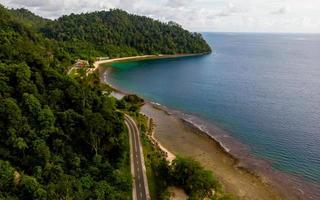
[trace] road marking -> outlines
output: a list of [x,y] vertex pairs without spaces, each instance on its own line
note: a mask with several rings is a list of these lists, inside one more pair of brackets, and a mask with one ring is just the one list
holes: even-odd
[[[133,191],[134,189],[133,196],[134,196],[133,200],[144,200],[149,199],[149,194],[147,182],[145,179],[145,168],[143,158],[143,152],[140,139],[140,135],[139,130],[136,124],[133,119],[132,120],[129,116],[125,115],[126,123],[127,121],[126,126],[127,124],[129,130],[128,130],[131,137],[130,138],[132,149],[132,162],[133,176],[136,184],[133,185]],[[135,185],[139,187],[134,188]],[[142,167],[141,171],[140,172],[140,167]]]

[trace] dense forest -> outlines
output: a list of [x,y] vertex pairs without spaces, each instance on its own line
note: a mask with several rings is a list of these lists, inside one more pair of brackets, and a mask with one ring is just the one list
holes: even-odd
[[[24,9],[10,10],[0,5],[0,199],[131,199],[131,188],[132,178],[130,173],[128,140],[122,113],[118,111],[125,104],[109,96],[103,87],[98,81],[92,83],[92,77],[72,78],[66,75],[66,68],[73,63],[76,58],[91,58],[97,56],[108,56],[113,57],[142,54],[169,53],[205,53],[212,51],[200,35],[183,30],[180,26],[171,22],[167,24],[143,17],[128,14],[120,10],[115,10],[76,15],[64,16],[55,21],[44,19]],[[138,111],[138,105],[131,105],[128,110],[133,113]]]
[[75,80],[65,75],[63,61],[68,58],[58,53],[61,48],[56,43],[45,38],[34,28],[30,27],[34,22],[0,6],[0,163],[0,199],[130,199],[131,189],[131,176],[128,167],[128,146],[123,123],[123,116],[115,110],[115,100],[103,94],[99,86],[86,84],[86,79]]
[[[112,57],[143,54],[161,54],[194,53],[209,53],[211,49],[199,33],[190,33],[174,22],[164,23],[145,17],[129,14],[121,10],[115,9],[115,10],[95,12],[84,14],[64,16],[52,22],[41,28],[41,32],[47,37],[63,42],[65,46],[76,53],[81,56],[81,53],[85,55],[95,55],[102,53]],[[82,48],[81,52],[76,48]]]
[[[67,16],[63,16],[55,20],[46,19],[36,15],[25,9],[13,9],[9,10],[0,5],[3,11],[2,15],[8,15],[10,12],[10,19],[2,18],[2,24],[13,23],[16,27],[24,30],[23,34],[34,38],[30,41],[40,43],[45,46],[54,57],[59,59],[62,64],[67,65],[71,65],[70,61],[73,61],[79,58],[91,60],[98,56],[119,57],[148,54],[171,54],[210,53],[211,49],[200,33],[192,33],[184,29],[178,24],[174,22],[165,23],[147,17],[130,14],[124,11],[118,9],[88,13],[78,14],[72,14]],[[16,41],[22,43],[28,43],[29,41]],[[35,41],[34,35],[37,35],[37,41]],[[28,45],[25,49],[27,49],[32,46]],[[4,59],[10,60],[11,56]],[[5,28],[1,30],[5,33]],[[37,43],[32,44],[38,46]]]

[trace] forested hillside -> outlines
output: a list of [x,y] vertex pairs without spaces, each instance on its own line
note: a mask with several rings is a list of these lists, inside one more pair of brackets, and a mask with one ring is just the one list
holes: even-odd
[[120,104],[101,89],[101,84],[90,81],[92,77],[73,79],[65,74],[66,67],[72,64],[76,58],[89,58],[97,56],[124,56],[140,54],[163,53],[204,53],[210,51],[209,47],[199,34],[191,34],[174,23],[166,24],[148,18],[131,15],[119,10],[86,14],[65,16],[55,21],[44,19],[24,9],[14,10],[9,10],[0,5],[0,199],[130,199],[131,193],[131,179],[128,156],[129,152],[128,142],[123,121],[123,116],[115,107]]
[[33,28],[38,29],[43,26],[51,20],[47,19],[46,19],[36,15],[28,10],[23,8],[19,8],[21,9],[13,9],[9,11],[17,18],[15,19],[21,20],[19,21],[26,24],[29,28]]
[[[33,35],[37,35],[37,38],[42,38],[38,41],[45,45],[50,51],[45,53],[53,54],[65,65],[70,65],[70,62],[80,58],[91,60],[98,56],[119,57],[148,54],[167,54],[200,53],[210,53],[211,49],[199,33],[191,33],[174,22],[165,23],[146,17],[129,14],[125,11],[119,10],[102,11],[82,14],[73,14],[65,16],[53,21],[36,15],[25,9],[7,10],[1,6],[1,9],[7,11],[0,13],[4,16],[0,19],[4,23],[9,23],[16,24],[17,28],[25,30],[24,36],[31,36],[28,32],[33,32]],[[29,43],[29,40],[25,41],[21,40],[15,42],[19,43],[19,47],[23,43]],[[10,19],[5,18],[6,13],[10,13]],[[28,44],[24,48],[26,49],[30,48]],[[13,46],[11,46],[8,50],[12,51]],[[8,61],[12,57],[7,57]],[[6,32],[3,28],[2,32]],[[35,38],[31,38],[33,42]]]
[[[105,11],[76,15],[64,16],[50,23],[40,30],[49,38],[53,38],[59,41],[64,41],[67,46],[74,45],[93,51],[92,54],[103,53],[112,57],[142,54],[165,54],[188,53],[206,53],[212,51],[200,34],[196,33],[191,33],[185,30],[174,22],[164,23],[145,17],[129,14],[124,11],[115,9],[117,10]],[[86,52],[90,54],[90,51]]]
[[123,116],[115,110],[115,100],[103,95],[99,85],[89,86],[85,79],[79,80],[74,80],[63,74],[62,58],[55,54],[59,47],[55,47],[55,43],[46,39],[23,23],[13,14],[0,6],[0,199],[130,199],[131,189],[131,177],[128,169],[128,147],[123,122]]

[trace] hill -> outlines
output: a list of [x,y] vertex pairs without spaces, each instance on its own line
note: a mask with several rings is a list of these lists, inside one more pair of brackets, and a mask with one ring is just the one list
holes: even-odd
[[78,47],[81,51],[73,48],[73,51],[79,56],[94,55],[103,54],[112,57],[128,56],[142,54],[165,54],[188,53],[209,53],[211,49],[199,33],[190,33],[174,22],[164,23],[157,21],[147,17],[133,15],[121,10],[115,9],[115,10],[95,12],[83,14],[64,16],[48,24],[40,30],[45,36],[64,43],[66,47]]
[[148,18],[128,14],[124,11],[116,10],[66,16],[54,21],[41,18],[24,9],[12,10],[7,9],[0,5],[0,190],[0,199],[106,199],[115,200],[130,199],[132,178],[130,174],[128,137],[124,127],[123,116],[117,109],[119,102],[107,94],[99,83],[94,81],[94,75],[76,79],[71,78],[65,74],[66,68],[77,58],[81,57],[88,58],[104,55],[115,57],[129,55],[157,53],[205,53],[211,50],[199,34],[190,33],[174,23],[165,24]]
[[19,20],[27,26],[31,28],[31,27],[38,28],[43,26],[47,23],[51,21],[51,20],[43,18],[43,17],[36,15],[30,11],[24,8],[20,8],[18,9],[11,9],[10,12]]
[[76,80],[64,75],[64,62],[68,57],[61,56],[59,43],[48,39],[25,23],[28,19],[23,20],[11,11],[0,6],[0,173],[0,199],[129,199],[131,192],[131,177],[128,162],[128,145],[123,123],[123,116],[116,111],[115,100],[103,93],[99,84],[89,85],[86,79]]

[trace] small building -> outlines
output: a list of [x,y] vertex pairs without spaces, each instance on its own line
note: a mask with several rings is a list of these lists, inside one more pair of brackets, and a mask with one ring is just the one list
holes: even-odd
[[81,68],[89,66],[89,62],[85,60],[77,59],[74,65],[76,68]]
[[111,59],[108,57],[99,57],[98,59],[99,61]]

